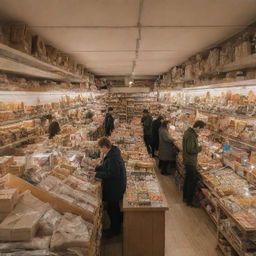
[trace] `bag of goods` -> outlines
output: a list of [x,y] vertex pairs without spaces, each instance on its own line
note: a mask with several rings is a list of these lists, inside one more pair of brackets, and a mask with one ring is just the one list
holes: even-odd
[[[17,251],[6,253],[1,253],[1,256],[60,256],[51,252],[47,249],[48,250],[35,250],[31,251],[27,250]],[[64,256],[68,256],[70,255],[66,255]]]
[[71,247],[88,248],[90,245],[90,243],[93,231],[93,226],[91,223],[87,222],[84,220],[79,216],[74,215],[70,213],[65,213],[56,229],[55,228],[54,233],[51,240],[51,249],[56,250],[63,250]]
[[[12,250],[23,249],[34,250],[38,250],[49,249],[50,245],[51,236],[45,236],[43,237],[35,237],[30,241],[20,242],[16,242],[0,243],[0,252],[9,252]],[[0,255],[2,255],[1,253]]]
[[60,221],[62,216],[61,214],[52,208],[49,208],[42,217],[39,222],[39,230],[38,234],[41,236],[50,236],[52,235],[55,228],[56,228]]

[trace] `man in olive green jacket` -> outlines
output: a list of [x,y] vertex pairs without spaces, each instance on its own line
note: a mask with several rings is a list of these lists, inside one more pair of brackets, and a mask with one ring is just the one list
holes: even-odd
[[197,160],[198,153],[202,150],[198,143],[198,135],[204,128],[206,124],[203,121],[200,120],[196,121],[192,128],[188,128],[185,132],[183,138],[183,162],[185,166],[186,173],[185,174],[185,178],[183,190],[183,200],[187,205],[192,207],[196,207],[196,206],[193,202],[195,194],[198,181]]

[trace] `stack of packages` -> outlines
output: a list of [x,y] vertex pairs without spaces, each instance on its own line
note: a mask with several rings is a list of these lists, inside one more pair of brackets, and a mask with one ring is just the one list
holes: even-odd
[[26,121],[10,125],[2,126],[0,128],[0,146],[2,146],[10,144],[26,138],[30,138],[34,136],[39,133],[39,128],[36,124],[34,120],[28,120],[30,121]]
[[2,189],[0,193],[0,200],[1,210],[4,209],[6,215],[0,225],[0,256],[51,256],[55,255],[64,256],[86,256],[91,254],[89,253],[93,234],[93,224],[86,221],[79,216],[66,212],[61,213],[57,211],[48,203],[44,203],[31,194],[28,190],[21,194],[17,193],[16,189]]

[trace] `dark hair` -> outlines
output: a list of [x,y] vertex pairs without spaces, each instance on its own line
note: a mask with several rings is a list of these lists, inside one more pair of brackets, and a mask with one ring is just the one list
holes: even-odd
[[108,111],[113,111],[113,109],[114,108],[110,107],[109,106]]
[[149,112],[146,108],[145,110],[144,108],[143,113],[149,113]]
[[167,125],[171,122],[168,120],[164,120],[162,124],[161,123],[161,127],[166,128],[167,128]]
[[110,149],[112,145],[110,140],[106,137],[101,137],[103,138],[100,138],[98,142],[98,146],[102,148],[103,147],[105,146],[106,147]]
[[94,114],[90,111],[88,111],[85,116],[86,119],[90,119],[93,118]]
[[201,120],[198,120],[194,123],[193,128],[198,128],[203,129],[206,125],[206,123],[205,122]]
[[165,118],[161,115],[159,115],[158,118],[158,120],[163,120]]

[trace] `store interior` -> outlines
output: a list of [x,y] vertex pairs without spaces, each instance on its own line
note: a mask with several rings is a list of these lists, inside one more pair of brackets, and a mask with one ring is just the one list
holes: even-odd
[[[0,0],[0,256],[218,256],[256,256],[256,0],[74,0],[70,1],[52,0]],[[187,162],[186,134],[190,130],[195,132],[194,140],[197,150],[191,154],[196,163]],[[191,165],[196,168],[196,181],[193,185],[193,204],[184,198],[185,190],[191,177]],[[116,148],[120,170],[126,178],[116,178],[109,173],[117,167],[116,160],[110,153]],[[173,156],[163,157],[163,146],[167,143],[171,149]],[[157,130],[157,147],[152,124],[160,117],[161,121]],[[123,187],[119,198],[114,184],[121,183]],[[195,124],[199,119],[204,124],[199,133]],[[109,115],[113,118],[111,129],[107,127]],[[116,199],[106,199],[112,190]],[[118,232],[113,232],[113,223],[118,224]],[[118,208],[118,215],[113,216],[114,207]],[[110,172],[102,172],[105,168],[110,168]],[[150,125],[145,124],[150,116]],[[163,130],[167,132],[164,138]]]

